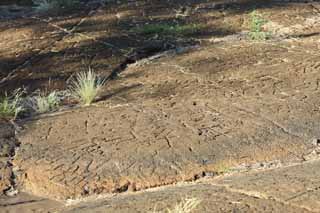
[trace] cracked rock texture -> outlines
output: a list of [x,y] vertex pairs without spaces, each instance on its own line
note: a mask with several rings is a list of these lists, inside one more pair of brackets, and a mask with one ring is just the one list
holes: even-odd
[[201,204],[192,212],[294,212],[319,212],[320,210],[318,190],[320,186],[318,179],[320,162],[315,160],[314,162],[306,163],[299,165],[262,171],[257,171],[232,175],[215,179],[208,178],[198,183],[166,187],[152,191],[115,197],[72,207],[65,212],[85,212],[89,210],[92,212],[145,212],[157,210],[162,211],[172,207],[186,197],[193,197],[202,200]]
[[246,191],[256,195],[257,197],[271,199],[292,205],[293,206],[298,206],[305,209],[316,212],[320,211],[319,199],[320,195],[319,191],[320,187],[319,178],[320,172],[318,168],[320,164],[319,161],[289,167],[285,167],[280,169],[253,173],[249,175],[242,175],[224,178],[220,181],[217,181],[217,184],[226,186],[231,191]]
[[8,121],[0,119],[0,172],[0,194],[5,190],[9,188],[12,184],[12,166],[10,162],[11,160],[12,155],[14,154],[15,148],[18,144],[17,140],[15,138],[15,132],[14,128]]
[[[15,150],[14,130],[6,121],[0,122],[0,190],[5,190],[12,185],[12,166],[15,170],[15,182],[18,189],[41,197],[22,200],[20,204],[30,205],[27,210],[34,208],[33,204],[47,202],[43,197],[53,200],[65,200],[71,198],[83,198],[109,193],[126,193],[180,182],[197,180],[205,176],[213,176],[224,170],[241,165],[258,165],[262,162],[292,163],[319,158],[318,141],[320,137],[319,91],[320,65],[319,4],[279,4],[272,1],[257,3],[258,9],[269,22],[268,28],[273,34],[272,40],[255,42],[246,38],[249,21],[248,12],[255,8],[243,3],[223,5],[217,10],[215,2],[201,1],[190,1],[186,9],[185,23],[204,23],[206,27],[193,35],[164,37],[156,35],[147,36],[132,32],[132,28],[144,23],[173,23],[185,1],[151,1],[123,4],[111,3],[104,7],[89,7],[67,17],[38,18],[30,17],[3,18],[0,22],[0,60],[0,92],[25,85],[29,93],[35,90],[65,90],[67,80],[86,65],[92,65],[97,73],[107,76],[111,73],[119,74],[105,86],[98,102],[93,106],[74,108],[21,121],[24,131],[16,135],[22,146]],[[144,209],[151,210],[159,200],[159,208],[175,205],[167,200],[175,202],[183,195],[194,193],[204,199],[199,211],[259,211],[300,212],[318,209],[317,198],[316,172],[310,171],[304,177],[289,171],[281,170],[286,176],[273,176],[266,171],[271,187],[260,186],[264,182],[240,180],[252,188],[245,190],[233,180],[229,183],[207,183],[169,188],[159,194],[152,192],[128,195],[129,199],[137,201],[130,204],[124,195],[107,201],[113,206],[109,209],[108,203],[92,204],[95,209],[123,211]],[[180,48],[155,56],[152,60],[147,57],[179,44],[187,44],[193,48]],[[1,199],[3,209],[18,207],[20,201]],[[296,177],[296,185],[280,185],[290,176]],[[305,166],[292,168],[303,172]],[[274,192],[283,186],[283,194]],[[149,48],[158,43],[162,46]],[[290,200],[297,201],[295,206]],[[307,202],[314,197],[314,202]]]
[[[26,130],[18,136],[22,145],[13,163],[23,171],[19,181],[26,190],[38,195],[48,196],[59,199],[73,198],[93,194],[132,191],[188,180],[194,180],[208,173],[216,171],[221,164],[228,166],[265,161],[279,160],[286,161],[301,160],[317,147],[310,141],[315,138],[319,138],[318,88],[317,77],[319,73],[315,55],[311,53],[307,55],[299,48],[291,46],[290,42],[283,42],[281,48],[262,43],[258,44],[242,43],[240,50],[235,51],[231,42],[225,50],[216,45],[201,48],[189,53],[161,59],[142,67],[132,65],[121,76],[117,85],[132,85],[136,82],[143,82],[142,86],[124,92],[103,102],[99,106],[72,110],[63,114],[25,123]],[[298,62],[285,63],[281,60],[289,57],[300,58]],[[263,54],[261,58],[250,57],[253,55]],[[201,66],[203,60],[212,62]],[[249,60],[245,63],[238,64],[242,60]],[[132,81],[131,75],[138,76]],[[226,65],[223,61],[230,61]]]
[[67,206],[63,203],[28,195],[23,193],[14,198],[6,198],[0,197],[0,212],[15,212],[19,213],[42,212],[79,213],[91,212],[95,213],[102,212],[115,212],[119,213],[138,212],[166,212],[167,209],[173,209],[176,204],[187,198],[196,198],[202,201],[194,210],[193,213],[208,212],[287,212],[289,213],[318,212],[320,210],[318,189],[319,185],[319,180],[318,182],[320,161],[312,161],[298,165],[266,170],[259,170],[241,173],[236,173],[215,178],[207,178],[191,183],[182,183],[177,185],[165,186],[146,191],[136,192],[130,192],[114,195],[94,196],[87,199],[69,202]]

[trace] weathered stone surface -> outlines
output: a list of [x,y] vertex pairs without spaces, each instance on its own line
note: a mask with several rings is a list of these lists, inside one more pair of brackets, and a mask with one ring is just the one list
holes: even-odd
[[59,212],[58,210],[62,208],[64,206],[63,203],[60,203],[56,201],[49,200],[39,197],[33,196],[23,193],[19,193],[19,195],[14,197],[0,196],[0,213],[50,213]]
[[153,211],[155,207],[159,210],[165,210],[172,207],[180,200],[186,197],[193,197],[203,200],[194,212],[318,212],[320,209],[318,187],[319,189],[319,172],[320,160],[297,165],[262,171],[257,171],[240,174],[236,174],[228,176],[224,176],[214,179],[209,178],[194,184],[186,184],[179,186],[162,187],[162,188],[146,192],[115,196],[115,197],[99,200],[95,202],[81,204],[70,209],[64,209],[68,212],[85,212],[90,210],[92,212],[144,212]]
[[13,155],[15,148],[18,144],[17,140],[15,138],[15,131],[13,126],[7,121],[0,118],[0,158],[8,157]]
[[[235,51],[230,43],[226,51],[214,46],[206,47],[190,53],[160,60],[143,67],[131,67],[123,74],[117,85],[133,86],[135,82],[145,82],[141,86],[112,98],[99,106],[74,110],[60,115],[26,123],[26,131],[19,136],[22,146],[14,162],[22,171],[20,181],[25,189],[36,194],[62,199],[99,193],[137,190],[187,180],[192,180],[202,176],[206,172],[215,172],[219,164],[234,165],[263,161],[278,160],[300,160],[317,146],[309,142],[315,138],[319,138],[319,124],[320,116],[317,110],[320,105],[317,92],[317,77],[319,73],[313,61],[318,57],[304,54],[300,48],[291,47],[290,43],[282,42],[283,48],[274,47],[264,43],[258,44],[243,43],[241,51]],[[298,58],[299,62],[283,63],[282,59],[289,57]],[[249,56],[253,54],[262,54],[263,62],[258,58]],[[213,62],[209,65],[201,66],[202,60]],[[247,63],[239,63],[233,59],[247,60]],[[133,80],[128,77],[134,75],[139,76]],[[221,65],[222,61],[231,63]],[[223,72],[216,71],[223,68]]]
[[0,118],[0,195],[2,194],[4,190],[9,189],[12,184],[11,180],[12,178],[12,167],[9,161],[10,161],[10,157],[14,154],[15,148],[18,144],[17,140],[15,139],[15,135],[14,128],[10,123]]
[[318,212],[320,208],[319,201],[320,197],[317,191],[319,187],[319,180],[318,182],[320,161],[318,160],[296,165],[268,170],[263,171],[259,170],[242,173],[236,173],[216,178],[208,178],[192,183],[184,183],[176,185],[166,186],[139,192],[130,192],[114,195],[109,195],[95,196],[85,199],[72,202],[68,202],[68,205],[54,201],[29,195],[22,193],[13,198],[4,197],[0,197],[0,212],[17,212],[21,213],[36,212],[63,212],[67,213],[96,212],[166,212],[167,208],[171,209],[178,203],[187,198],[195,198],[202,201],[193,212],[283,212]]
[[10,188],[11,184],[12,172],[11,168],[8,164],[6,160],[6,159],[0,161],[0,195],[6,190]]
[[231,192],[220,186],[213,186],[209,184],[197,184],[195,185],[184,186],[166,187],[162,189],[150,192],[146,192],[123,196],[117,196],[113,198],[91,203],[83,204],[76,207],[71,207],[71,210],[66,209],[62,212],[74,213],[87,212],[115,212],[119,213],[136,212],[166,212],[167,209],[173,209],[176,204],[187,198],[196,198],[202,200],[198,207],[191,212],[263,212],[309,212],[302,208],[292,206],[269,199],[262,199],[251,196],[249,196],[239,192]]
[[[186,23],[206,23],[208,27],[192,39],[205,42],[199,48],[177,54],[173,54],[131,65],[113,81],[109,82],[97,106],[72,110],[55,116],[23,122],[26,130],[18,136],[22,146],[15,157],[14,164],[19,188],[34,194],[57,199],[75,198],[90,195],[114,192],[132,191],[199,178],[206,174],[213,175],[222,167],[235,166],[244,163],[278,160],[287,162],[318,158],[318,152],[313,152],[318,145],[314,141],[320,139],[319,124],[319,37],[318,30],[319,10],[312,4],[302,4],[294,5],[269,3],[260,5],[264,16],[273,23],[269,28],[275,33],[272,42],[252,42],[245,38],[250,20],[247,13],[250,8],[248,4],[220,4],[228,9],[222,13],[214,7],[215,3],[204,1],[202,8],[199,1],[191,1],[186,10],[193,12]],[[156,35],[146,39],[146,35],[136,35],[128,29],[163,17],[170,25],[176,18],[176,11],[185,1],[151,1],[147,4],[116,4],[109,7],[80,12],[67,18],[57,17],[45,19],[27,18],[0,22],[1,36],[0,46],[4,49],[0,52],[2,74],[1,88],[10,89],[26,85],[30,92],[36,89],[66,89],[66,80],[72,73],[83,69],[82,59],[106,77],[117,68],[122,70],[126,64],[140,57],[127,59],[133,49],[138,51],[141,44],[157,42],[161,38]],[[0,156],[10,156],[15,148],[6,135],[0,145]],[[6,159],[2,167],[2,179],[6,188],[10,175],[10,166]],[[284,34],[277,34],[283,26],[287,27]],[[182,43],[189,43],[189,38],[181,37]],[[229,40],[220,37],[231,34]],[[144,56],[154,52],[147,50]],[[164,43],[172,44],[164,38]]]
[[320,172],[319,170],[320,162],[317,161],[309,163],[267,171],[232,176],[224,178],[220,181],[215,182],[219,185],[224,185],[231,191],[243,192],[243,193],[255,195],[260,198],[265,198],[282,202],[292,206],[296,206],[316,212],[320,212],[320,206],[319,201],[320,195],[319,190],[320,186],[319,179]]

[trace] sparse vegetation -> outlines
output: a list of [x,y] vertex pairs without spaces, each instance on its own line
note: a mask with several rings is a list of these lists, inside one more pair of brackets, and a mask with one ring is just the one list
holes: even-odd
[[43,113],[55,110],[59,105],[60,100],[56,92],[54,91],[46,95],[40,93],[37,95],[31,98],[30,97],[29,105],[34,112],[39,113]]
[[249,36],[251,40],[266,40],[271,35],[267,32],[263,31],[263,25],[267,22],[266,20],[262,18],[261,14],[254,10],[254,11],[250,13],[250,29]]
[[219,174],[223,174],[227,173],[231,171],[231,167],[228,165],[224,163],[219,163],[221,164],[217,164],[216,167],[216,172]]
[[158,34],[175,35],[188,35],[196,32],[200,30],[201,26],[201,25],[196,24],[180,25],[159,24],[147,24],[149,25],[145,25],[142,27],[135,28],[133,31],[137,33],[148,35]]
[[155,206],[153,211],[151,212],[154,213],[186,213],[190,213],[203,201],[197,198],[185,198],[180,202],[175,205],[173,209],[169,209],[169,208],[164,211],[157,211]]
[[37,11],[42,12],[52,11],[62,9],[70,9],[78,5],[79,4],[79,0],[33,0],[34,5],[36,5],[36,7],[35,7]]
[[73,97],[77,99],[83,105],[89,105],[94,101],[102,87],[105,83],[105,79],[100,78],[93,72],[91,68],[86,72],[81,72],[76,75],[76,77],[71,83],[70,91]]
[[197,198],[187,198],[185,199],[179,203],[172,209],[168,209],[167,212],[170,213],[191,213],[201,202],[201,200]]
[[21,104],[21,96],[23,95],[23,91],[19,89],[15,91],[14,92],[11,96],[6,95],[8,94],[7,93],[1,98],[0,99],[0,117],[3,117],[12,119],[16,119],[19,113],[23,111],[23,108]]

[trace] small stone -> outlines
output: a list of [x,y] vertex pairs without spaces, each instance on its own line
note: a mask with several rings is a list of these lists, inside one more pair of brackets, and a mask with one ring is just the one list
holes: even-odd
[[10,197],[16,196],[18,194],[18,190],[12,187],[10,188],[9,189],[5,191],[5,195],[9,196]]
[[320,139],[316,138],[315,138],[313,139],[312,139],[311,143],[313,144],[311,145],[318,146],[320,145]]

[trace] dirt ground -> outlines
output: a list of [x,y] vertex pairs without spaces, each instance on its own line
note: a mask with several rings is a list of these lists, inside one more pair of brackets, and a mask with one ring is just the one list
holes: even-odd
[[[0,122],[0,190],[10,195],[20,192],[15,196],[0,196],[0,212],[66,212],[153,212],[157,203],[160,211],[164,211],[185,196],[199,196],[203,201],[196,211],[201,212],[304,212],[320,212],[317,176],[320,116],[319,110],[320,28],[320,4],[316,2],[250,1],[133,1],[102,4],[98,1],[87,2],[80,11],[72,11],[68,13],[39,15],[28,7],[20,6],[13,11],[7,9],[13,6],[0,6],[0,84],[1,94],[23,86],[29,94],[37,89],[48,90],[65,90],[70,77],[89,66],[109,80],[98,101],[91,107],[70,106],[67,102],[59,111],[35,117],[25,117],[13,123],[4,121]],[[143,34],[133,30],[144,25],[160,23],[201,26],[195,32],[184,34]],[[267,21],[263,29],[271,34],[271,38],[265,41],[251,41],[248,36],[250,13],[255,8]]]

